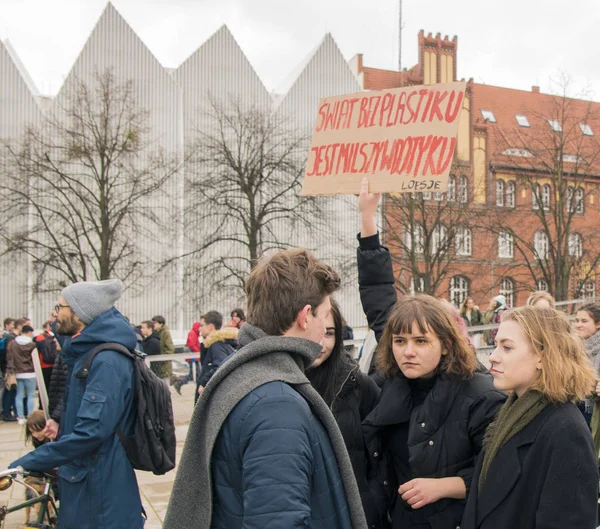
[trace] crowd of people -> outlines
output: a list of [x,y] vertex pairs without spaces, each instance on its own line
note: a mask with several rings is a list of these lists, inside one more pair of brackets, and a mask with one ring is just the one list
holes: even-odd
[[[218,311],[207,311],[192,327],[185,345],[199,356],[199,362],[190,361],[189,374],[175,382],[175,390],[196,378],[196,403],[172,491],[163,528],[324,527],[334,529],[394,529],[597,528],[600,433],[600,304],[581,305],[572,324],[547,293],[532,293],[525,307],[509,308],[504,297],[496,295],[484,313],[468,297],[459,309],[428,295],[398,296],[390,253],[380,242],[374,218],[379,199],[364,180],[360,196],[361,230],[358,239],[358,277],[362,307],[378,344],[373,360],[363,370],[343,346],[349,331],[334,295],[342,283],[337,272],[304,249],[279,251],[259,261],[245,285],[247,312],[235,308],[228,323]],[[7,349],[4,374],[18,376],[14,417],[24,419],[34,409],[27,374],[31,366],[21,359],[38,344],[53,343],[56,358],[48,385],[54,388],[58,363],[66,381],[59,417],[48,420],[30,414],[31,432],[37,449],[10,464],[33,470],[60,469],[61,527],[142,528],[144,521],[135,475],[115,429],[131,433],[134,411],[132,362],[110,350],[92,363],[84,386],[78,379],[86,352],[100,342],[116,342],[130,349],[141,348],[149,355],[174,353],[174,345],[164,318],[158,315],[134,329],[114,306],[123,289],[119,281],[72,284],[61,292],[55,320],[35,339],[30,325],[23,324]],[[482,336],[494,347],[486,367],[478,360],[474,345],[477,325],[500,324]],[[168,387],[172,379],[171,362],[159,361],[151,369]],[[51,388],[51,418],[56,405]]]

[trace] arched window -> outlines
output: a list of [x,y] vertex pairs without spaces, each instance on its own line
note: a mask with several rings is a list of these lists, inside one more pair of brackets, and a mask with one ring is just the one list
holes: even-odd
[[450,279],[450,300],[455,306],[460,306],[469,295],[469,281],[467,277],[461,276],[455,276]]
[[570,233],[568,240],[568,246],[569,256],[577,258],[581,258],[583,253],[583,241],[581,236],[577,233]]
[[584,299],[596,297],[596,284],[594,280],[586,280],[588,281],[579,280],[577,284],[577,290],[575,293],[575,298],[584,298]]
[[539,291],[549,292],[549,286],[547,281],[542,279],[541,279],[536,282],[536,289]]
[[542,231],[537,231],[534,236],[534,247],[535,257],[540,260],[544,261],[548,259],[549,241],[547,234]]
[[581,187],[576,190],[575,197],[575,209],[576,213],[584,213],[584,191]]
[[447,241],[446,230],[445,225],[439,224],[433,229],[431,241],[431,250],[432,254],[444,253],[447,249]]
[[574,188],[572,187],[568,187],[567,190],[567,208],[569,212],[573,212],[574,210]]
[[472,253],[472,234],[470,229],[466,227],[459,226],[456,230],[455,239],[455,247],[456,255],[461,256],[470,256]]
[[415,295],[417,293],[421,293],[425,291],[424,278],[422,277],[418,277],[416,282],[414,275],[410,280],[410,286],[409,284],[410,293],[411,295]]
[[456,200],[456,178],[454,175],[450,175],[449,177],[447,189],[447,201],[450,202],[455,202]]
[[498,257],[503,258],[513,258],[513,252],[514,240],[513,236],[510,232],[506,231],[501,231],[498,237]]
[[543,208],[546,212],[550,209],[551,197],[551,189],[550,185],[546,184],[545,184],[542,189],[542,202]]
[[459,194],[459,202],[462,203],[467,203],[468,201],[468,182],[467,177],[463,175],[463,176],[460,177]]
[[515,207],[516,199],[516,187],[515,182],[509,181],[506,185],[506,207],[512,208]]
[[406,227],[406,246],[408,250],[413,251],[417,254],[422,254],[424,251],[424,230],[422,224],[417,223]]
[[534,210],[538,210],[539,208],[539,202],[541,201],[541,197],[542,193],[541,186],[538,184],[536,184],[532,186],[532,206]]
[[514,307],[514,283],[512,279],[508,278],[503,278],[500,283],[499,294],[505,296],[507,308]]
[[504,206],[504,195],[505,189],[504,185],[505,185],[503,180],[497,180],[496,183],[496,204],[499,208]]

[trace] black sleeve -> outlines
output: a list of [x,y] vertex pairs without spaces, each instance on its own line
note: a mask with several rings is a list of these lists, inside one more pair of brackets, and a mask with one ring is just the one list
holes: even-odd
[[64,402],[64,396],[66,384],[68,376],[68,367],[63,361],[62,354],[59,354],[56,359],[52,373],[50,384],[48,389],[49,405],[49,414],[51,418],[58,423],[60,423]]
[[359,245],[357,253],[359,288],[362,306],[370,328],[374,331],[377,341],[380,340],[388,316],[397,300],[397,296],[391,258],[388,249],[380,245],[379,234],[363,238],[358,235]]
[[148,355],[160,355],[161,352],[160,341],[159,339],[148,339],[143,346],[144,350],[144,353]]
[[380,388],[372,378],[359,371],[361,390],[361,397],[359,413],[360,413],[361,421],[365,419],[367,416],[375,407],[379,398]]
[[463,479],[468,494],[470,490],[473,477],[475,461],[482,449],[483,441],[487,427],[493,420],[507,398],[506,394],[497,390],[491,390],[486,392],[476,400],[473,403],[470,408],[467,428],[473,452],[473,460],[472,465],[458,472],[457,476]]
[[198,381],[198,385],[204,387],[223,362],[228,358],[233,349],[225,343],[216,343],[208,348],[205,366],[202,370],[201,375]]

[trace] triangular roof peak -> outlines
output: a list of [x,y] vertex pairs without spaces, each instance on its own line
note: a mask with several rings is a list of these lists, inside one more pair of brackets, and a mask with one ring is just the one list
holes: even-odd
[[297,66],[284,84],[276,92],[284,95],[276,104],[277,108],[281,105],[291,96],[293,100],[300,94],[304,94],[309,85],[315,86],[319,97],[324,97],[360,91],[360,85],[331,34],[327,33],[313,51]]
[[[8,39],[5,39],[4,44],[5,49],[15,66],[19,72],[23,80],[29,89],[33,96],[39,96],[40,93],[32,78]],[[0,41],[0,45],[2,44]]]

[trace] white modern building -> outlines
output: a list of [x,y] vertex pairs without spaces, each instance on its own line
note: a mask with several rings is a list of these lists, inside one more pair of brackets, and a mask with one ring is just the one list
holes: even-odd
[[[156,58],[112,5],[108,4],[55,98],[41,97],[8,41],[0,44],[0,138],[17,138],[27,124],[39,124],[45,112],[51,112],[60,105],[74,78],[92,82],[95,73],[110,68],[118,78],[134,81],[139,104],[149,111],[153,139],[168,152],[182,153],[193,129],[199,123],[193,119],[211,97],[225,98],[234,97],[251,105],[264,107],[289,118],[298,127],[311,133],[320,98],[362,90],[359,83],[331,36],[327,35],[305,61],[295,70],[286,86],[274,93],[269,93],[227,27],[223,26],[177,68],[165,68]],[[195,285],[185,284],[182,260],[151,278],[138,288],[127,290],[118,307],[135,323],[162,313],[172,329],[183,331],[205,311],[216,309],[226,314],[241,302],[217,291],[199,307],[188,295]],[[355,269],[347,264],[355,259],[358,218],[353,197],[340,197],[327,201],[331,216],[331,233],[321,241],[299,233],[297,244],[310,246],[318,256],[326,258],[332,265],[344,270],[344,288],[338,295],[345,316],[352,327],[363,327],[365,323],[360,305]],[[47,316],[56,299],[55,294],[33,295],[31,265],[24,257],[19,263],[13,258],[0,260],[0,317],[29,315],[38,327]],[[183,226],[177,237],[159,233],[151,239],[140,240],[140,251],[159,258],[165,251],[180,255],[185,244],[185,217],[182,213],[186,204],[183,171],[168,183],[170,193],[177,197],[175,209],[164,216],[164,223],[181,221]],[[203,278],[209,285],[211,278]]]

